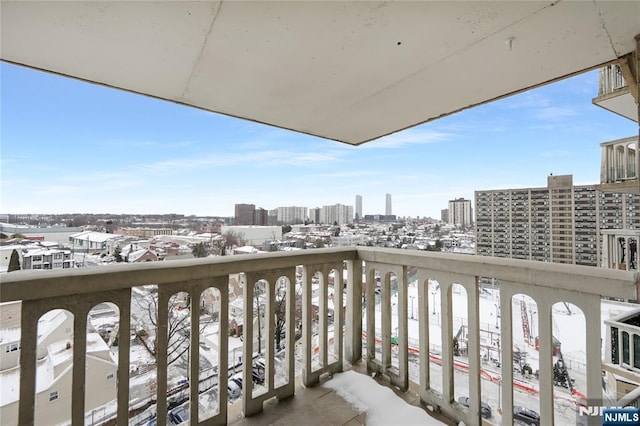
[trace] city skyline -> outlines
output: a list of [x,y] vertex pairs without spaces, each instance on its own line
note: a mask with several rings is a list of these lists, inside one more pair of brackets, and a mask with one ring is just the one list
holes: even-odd
[[128,214],[175,213],[204,216],[233,216],[236,203],[249,202],[269,210],[281,206],[302,205],[310,207],[337,204],[353,205],[355,194],[363,197],[363,214],[382,214],[387,193],[393,194],[393,213],[398,216],[439,218],[441,210],[454,198],[472,199],[475,190],[543,186],[548,174],[572,174],[576,185],[599,183],[600,143],[637,134],[637,124],[590,104],[599,84],[596,70],[436,120],[356,147],[154,99],[3,63],[0,67],[2,87],[2,168],[1,197],[2,213],[99,213]]

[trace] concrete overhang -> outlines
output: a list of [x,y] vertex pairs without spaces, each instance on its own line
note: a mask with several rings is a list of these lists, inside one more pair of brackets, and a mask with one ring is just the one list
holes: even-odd
[[627,87],[625,87],[610,93],[597,97],[592,100],[593,104],[603,108],[611,112],[636,122],[638,121],[638,107],[632,95],[629,91]]
[[72,1],[1,1],[1,60],[196,107],[356,145],[445,115],[609,63],[633,51],[636,44],[633,36],[640,33],[640,1],[406,1],[264,1],[116,1],[94,2]]

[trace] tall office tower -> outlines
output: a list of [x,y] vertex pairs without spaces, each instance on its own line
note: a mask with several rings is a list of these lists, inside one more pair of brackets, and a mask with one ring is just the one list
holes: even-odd
[[636,194],[623,194],[598,191],[595,185],[572,186],[572,175],[548,177],[547,187],[482,191],[475,191],[476,213],[476,254],[481,255],[593,266],[599,266],[602,248],[601,230],[640,227],[640,219],[637,213],[640,209],[640,196]]
[[442,209],[441,212],[441,221],[445,223],[448,223],[449,221],[449,209]]
[[300,207],[292,206],[290,207],[278,207],[277,210],[278,223],[283,224],[299,224],[304,223],[307,218],[307,207]]
[[320,210],[320,223],[327,224],[332,224],[336,223],[339,225],[353,223],[353,206],[349,206],[340,204],[336,204],[331,206],[323,206]]
[[255,205],[253,204],[235,204],[235,225],[255,225],[254,221]]
[[385,213],[386,216],[388,216],[392,215],[392,201],[391,194],[386,194]]
[[448,204],[448,223],[460,226],[468,226],[472,225],[473,221],[472,215],[471,200],[466,200],[463,198],[457,198],[459,199],[450,200]]
[[358,221],[362,219],[363,218],[362,209],[362,196],[360,195],[356,195],[355,202],[356,206],[355,207],[355,220]]

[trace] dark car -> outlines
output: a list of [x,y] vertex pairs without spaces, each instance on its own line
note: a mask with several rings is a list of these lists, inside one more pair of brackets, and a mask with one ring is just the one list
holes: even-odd
[[[491,418],[492,416],[492,409],[487,403],[483,402],[481,404],[481,417],[487,419]],[[458,398],[458,402],[462,405],[468,408],[469,408],[470,405],[469,398],[465,396]]]
[[531,426],[540,426],[540,417],[538,413],[532,410],[525,407],[519,406],[514,406],[513,418],[516,423],[523,424]]
[[169,421],[174,425],[179,425],[183,423],[188,422],[189,418],[189,402],[186,403],[175,408],[171,410],[168,414]]

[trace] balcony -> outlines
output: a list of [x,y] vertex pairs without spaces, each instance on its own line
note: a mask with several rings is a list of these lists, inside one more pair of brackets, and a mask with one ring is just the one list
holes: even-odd
[[598,96],[592,100],[593,104],[634,121],[638,122],[638,115],[637,104],[635,100],[635,94],[625,80],[624,70],[628,70],[628,76],[632,76],[630,67],[625,60],[619,64],[612,64],[600,69],[599,76],[599,83]]
[[[20,381],[15,420],[5,410],[3,424],[32,424],[38,420],[36,390],[36,363],[42,362],[37,354],[39,318],[54,309],[65,309],[73,315],[71,340],[66,348],[72,361],[72,396],[68,401],[71,424],[84,425],[90,388],[85,388],[88,373],[87,314],[95,307],[109,301],[118,307],[119,339],[117,354],[117,375],[115,424],[124,425],[129,422],[132,381],[130,352],[131,340],[124,338],[132,327],[132,300],[140,286],[157,285],[158,306],[168,306],[172,296],[184,291],[193,302],[199,300],[205,289],[214,289],[218,296],[217,365],[234,365],[237,354],[229,355],[229,275],[243,274],[246,283],[262,284],[265,314],[259,327],[267,337],[261,349],[260,338],[244,338],[241,355],[260,353],[264,359],[264,385],[252,385],[252,365],[246,361],[241,368],[244,387],[240,405],[243,417],[266,416],[291,397],[304,399],[321,378],[353,368],[373,374],[401,394],[413,388],[422,404],[433,408],[448,418],[472,424],[481,424],[480,407],[488,374],[482,361],[488,325],[482,323],[480,277],[493,277],[501,283],[496,306],[495,329],[501,330],[495,378],[499,376],[498,399],[503,423],[512,424],[515,387],[520,386],[514,372],[514,317],[538,332],[536,348],[539,354],[539,380],[534,393],[538,394],[542,425],[554,423],[554,364],[553,307],[563,301],[577,306],[584,313],[586,358],[583,394],[571,394],[573,409],[587,401],[602,401],[601,296],[637,300],[640,280],[637,272],[474,256],[359,247],[355,248],[307,250],[292,254],[284,253],[151,263],[44,272],[14,272],[3,276],[0,302],[22,301],[19,348]],[[200,386],[187,387],[198,379],[202,385],[200,309],[190,309],[188,380],[182,386],[191,401],[200,401]],[[437,322],[443,336],[457,336],[459,321],[452,299],[463,291],[466,299],[465,366],[469,378],[459,381],[460,353],[454,339],[432,336],[432,325]],[[156,395],[168,395],[169,334],[157,333]],[[243,285],[244,336],[255,336],[256,292],[258,285]],[[209,419],[199,424],[217,424],[235,421],[226,403],[229,391],[223,386],[215,387],[216,409]],[[284,356],[275,362],[276,302],[284,300]],[[535,303],[537,320],[521,313],[519,295],[528,295]],[[173,313],[159,308],[157,316],[157,330],[168,330]],[[282,299],[276,288],[294,295],[298,269],[301,292],[299,312],[293,297]],[[169,404],[167,398],[157,397],[157,419],[166,419]],[[471,398],[468,409],[453,401],[460,389]],[[230,374],[225,367],[217,370],[216,383],[227,383]],[[342,292],[333,287],[335,279],[345,269],[346,280]],[[204,415],[194,403],[189,407],[191,419]],[[300,357],[301,373],[296,380],[296,351]],[[301,334],[299,350],[295,350],[294,335]],[[411,338],[410,329],[419,330],[417,338]],[[439,284],[429,292],[429,280]],[[299,379],[306,389],[295,386]],[[375,276],[382,278],[377,289]],[[329,308],[343,305],[345,310]],[[314,287],[318,296],[313,302]]]
[[612,192],[623,192],[640,194],[640,152],[638,148],[638,137],[630,137],[600,144],[602,148],[601,167],[601,183],[596,188],[601,191]]
[[640,240],[640,230],[616,229],[610,230],[600,230],[603,237],[602,260],[602,267],[606,268],[626,270],[638,270],[639,259],[638,248],[638,243]]

